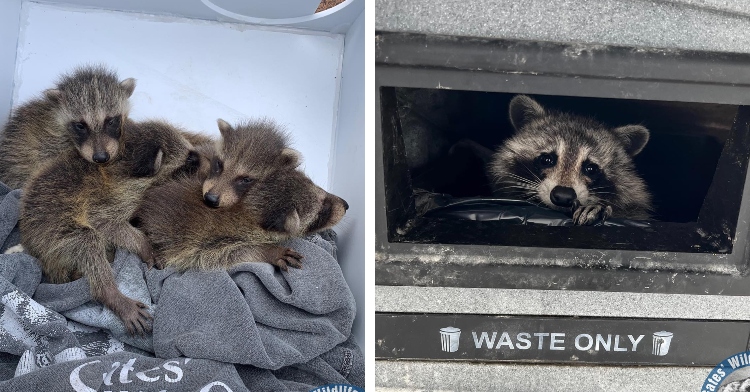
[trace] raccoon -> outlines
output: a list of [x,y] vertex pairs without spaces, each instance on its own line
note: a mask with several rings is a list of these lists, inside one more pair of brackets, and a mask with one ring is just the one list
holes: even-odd
[[[278,245],[279,241],[320,231],[333,226],[341,220],[349,206],[344,200],[321,189],[298,169],[298,153],[285,146],[285,137],[268,122],[242,124],[236,128],[220,120],[223,143],[223,160],[243,170],[232,173],[227,172],[230,165],[223,166],[219,157],[213,157],[211,175],[215,185],[225,181],[222,176],[229,176],[231,180],[218,196],[218,201],[205,199],[206,185],[196,175],[149,189],[136,215],[142,229],[153,245],[158,259],[164,259],[166,264],[179,270],[228,268],[238,263],[252,261],[270,263],[285,271],[290,266],[301,269],[301,254]],[[218,208],[225,192],[231,193],[232,203]],[[233,154],[248,154],[239,166],[240,158]],[[264,149],[264,143],[268,143],[268,148]]]
[[649,219],[652,210],[651,197],[645,183],[636,172],[632,158],[642,151],[649,139],[649,131],[643,126],[633,125],[611,128],[590,118],[547,110],[529,96],[519,95],[512,99],[509,110],[511,122],[516,131],[515,135],[507,140],[494,152],[488,168],[497,195],[523,198],[555,210],[572,213],[574,225],[587,225],[612,217],[635,219]]
[[125,296],[118,290],[109,263],[113,260],[115,247],[121,247],[138,255],[150,267],[156,263],[152,248],[145,235],[128,223],[147,188],[153,184],[166,180],[186,178],[195,170],[196,161],[190,145],[180,132],[166,123],[156,122],[133,123],[129,121],[125,126],[127,130],[123,137],[123,151],[106,165],[93,165],[79,157],[78,151],[72,150],[49,162],[29,180],[24,189],[20,219],[21,243],[28,252],[39,260],[46,277],[51,283],[64,283],[86,276],[89,281],[92,297],[113,311],[124,323],[130,334],[141,333],[150,329],[148,321],[151,317],[145,310],[146,305]]
[[298,151],[289,148],[288,136],[281,131],[275,123],[266,119],[251,121],[240,124],[235,129],[224,120],[218,119],[218,125],[222,138],[217,147],[211,160],[210,169],[207,179],[203,182],[203,199],[207,206],[215,208],[223,208],[230,207],[239,202],[255,181],[273,174],[278,170],[295,168],[301,163]]
[[42,96],[22,105],[15,110],[5,127],[0,140],[0,181],[13,188],[20,188],[27,179],[47,161],[73,148],[88,162],[104,164],[115,158],[119,154],[123,122],[127,117],[130,108],[128,100],[135,88],[135,79],[129,78],[119,81],[115,73],[101,66],[85,66],[61,77],[55,88],[46,90]]

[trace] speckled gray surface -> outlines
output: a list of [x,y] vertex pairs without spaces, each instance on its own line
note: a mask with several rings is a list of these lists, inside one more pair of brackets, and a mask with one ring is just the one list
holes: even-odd
[[[539,315],[641,318],[659,318],[721,320],[750,320],[750,302],[747,297],[671,294],[649,294],[618,292],[570,291],[560,290],[540,290],[424,287],[402,286],[376,286],[375,297],[375,312],[474,314]],[[560,306],[560,304],[577,304],[574,306]]]
[[418,390],[443,391],[505,391],[544,392],[553,391],[560,392],[617,391],[643,391],[676,392],[699,391],[711,368],[685,367],[618,367],[497,364],[478,364],[462,362],[376,361],[375,370],[375,384],[378,391],[399,391]]
[[529,40],[654,47],[750,53],[750,4],[745,0],[674,0],[670,1],[616,0],[554,0],[376,0],[376,30],[521,39]]

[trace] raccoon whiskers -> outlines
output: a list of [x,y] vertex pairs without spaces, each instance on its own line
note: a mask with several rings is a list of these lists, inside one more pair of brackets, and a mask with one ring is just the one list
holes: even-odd
[[501,189],[507,189],[514,190],[516,189],[525,191],[525,193],[534,194],[538,191],[538,184],[528,183],[509,181],[504,181]]
[[[523,163],[521,159],[520,159],[516,161],[518,162],[517,163],[524,167],[537,181],[541,183],[542,180],[537,176],[535,172],[530,169],[527,165]],[[508,151],[521,158],[521,154],[520,154],[514,150],[510,149],[508,149]]]
[[509,186],[505,186],[501,189],[512,189],[510,190],[516,189],[526,191],[529,193],[531,193],[536,192],[536,188],[528,187],[529,186],[515,185],[507,185]]
[[502,185],[497,188],[498,191],[502,191],[505,196],[510,196],[510,193],[516,194],[529,195],[536,195],[538,191],[536,187],[530,187],[522,185],[515,185],[509,184],[511,185]]
[[[501,188],[507,196],[517,197],[535,205],[541,207],[542,205],[541,201],[538,196],[538,190],[536,186],[530,186],[524,183],[515,183],[511,181],[506,181],[507,185],[506,185]],[[535,201],[535,199],[540,201]]]
[[334,226],[336,229],[337,234],[340,234],[346,232],[352,228],[355,222],[355,221],[351,219],[348,215],[344,215],[338,223]]
[[532,193],[534,194],[529,194],[523,197],[524,200],[538,207],[545,207],[543,203],[539,198],[536,193]]
[[[500,174],[530,185],[534,186],[538,186],[542,181],[537,178],[538,182],[509,172],[502,172],[498,174]],[[512,182],[510,181],[504,180],[506,181],[501,181],[504,182]]]
[[543,181],[530,169],[524,164],[519,162],[534,178],[540,183]]

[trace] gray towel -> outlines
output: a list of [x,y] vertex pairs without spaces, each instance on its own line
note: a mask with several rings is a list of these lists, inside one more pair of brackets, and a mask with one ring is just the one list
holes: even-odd
[[223,391],[244,392],[258,390],[246,387],[234,367],[230,364],[208,360],[185,358],[165,359],[149,357],[127,352],[120,352],[112,354],[70,361],[43,368],[31,373],[0,382],[0,391],[24,391],[67,392],[73,390],[78,392],[101,391],[158,391],[162,390],[179,391]]
[[[35,369],[37,364],[50,364],[85,357],[84,352],[74,335],[67,327],[67,320],[61,315],[30,299],[41,279],[41,271],[35,259],[22,253],[0,255],[0,320],[0,352],[20,356],[18,365],[14,374],[17,375]],[[4,243],[14,230],[19,216],[20,190],[12,191],[0,183],[0,242]]]
[[[34,299],[47,308],[59,312],[68,319],[87,325],[107,330],[114,338],[130,345],[153,353],[153,343],[150,334],[144,337],[128,335],[122,322],[112,311],[93,301],[90,292],[88,280],[83,278],[72,282],[63,284],[56,284],[42,283],[37,287]],[[112,266],[119,289],[127,296],[151,306],[149,312],[153,315],[156,306],[152,304],[141,267],[142,262],[138,257],[124,250],[118,249]]]
[[[364,384],[364,361],[360,350],[349,336],[355,312],[354,300],[336,260],[335,233],[329,232],[290,241],[286,245],[303,254],[303,269],[282,272],[265,263],[244,263],[228,271],[193,271],[178,273],[172,269],[148,271],[136,256],[122,250],[116,253],[113,269],[118,286],[125,294],[150,305],[154,320],[154,335],[132,337],[127,335],[120,320],[108,309],[91,300],[86,278],[65,284],[40,283],[41,271],[35,258],[21,253],[0,256],[0,390],[69,390],[72,371],[86,363],[77,374],[82,384],[94,390],[158,389],[199,390],[205,386],[227,386],[234,391],[253,390],[305,391],[327,383]],[[0,183],[0,242],[3,250],[18,243],[17,224],[20,191],[10,191]],[[177,366],[185,377],[179,387],[166,378],[176,377]],[[109,385],[101,378],[114,370]],[[122,374],[125,385],[114,383]]]
[[267,369],[276,369],[293,364],[307,362],[348,339],[355,313],[355,303],[337,262],[333,255],[335,246],[318,235],[304,239],[293,239],[285,244],[304,255],[303,268],[281,272],[268,263],[244,263],[228,271],[190,271],[180,274],[171,270],[161,271],[153,270],[146,274],[154,298],[159,298],[154,324],[154,348],[157,356],[168,357],[181,355],[256,366]]

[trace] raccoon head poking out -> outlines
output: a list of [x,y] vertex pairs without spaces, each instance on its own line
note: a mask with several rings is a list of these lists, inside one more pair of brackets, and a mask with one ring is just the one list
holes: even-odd
[[520,95],[513,98],[510,104],[510,121],[517,132],[495,151],[489,165],[496,195],[524,199],[560,211],[572,213],[575,225],[587,225],[611,217],[635,219],[646,219],[650,218],[651,197],[644,182],[636,173],[632,158],[643,150],[649,139],[649,132],[645,127],[638,125],[629,125],[616,128],[611,128],[592,119],[564,113],[549,111],[528,96]]
[[135,88],[135,80],[131,78],[120,81],[114,72],[100,66],[89,66],[79,68],[61,78],[56,87],[45,91],[46,98],[58,104],[57,120],[73,142],[81,157],[92,163],[104,164],[115,158],[120,153],[122,128],[130,108],[128,100]]

